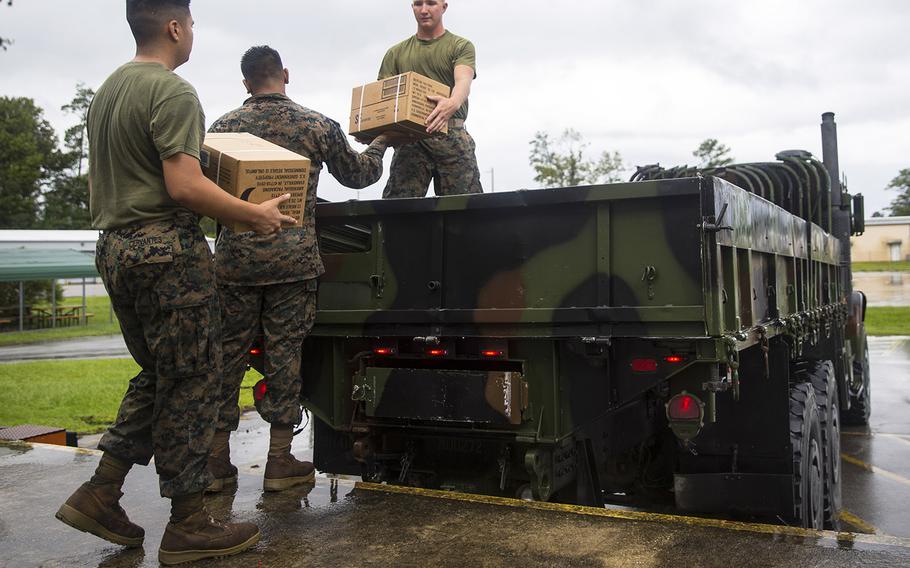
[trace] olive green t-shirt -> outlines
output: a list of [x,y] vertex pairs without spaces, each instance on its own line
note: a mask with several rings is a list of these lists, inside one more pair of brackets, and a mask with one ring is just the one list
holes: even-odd
[[[454,70],[457,64],[471,67],[476,72],[476,57],[474,45],[466,39],[447,31],[441,37],[431,40],[423,40],[413,36],[389,49],[383,59],[378,76],[380,80],[403,73],[413,71],[447,85],[452,89],[455,85]],[[467,100],[451,118],[460,119],[467,119],[469,105]]]
[[93,227],[97,229],[112,229],[166,219],[188,211],[172,199],[166,191],[162,161],[181,152],[199,159],[201,145],[204,138],[204,115],[195,90],[188,82],[159,63],[130,62],[117,69],[98,90],[91,104],[87,119],[89,147],[90,207]]

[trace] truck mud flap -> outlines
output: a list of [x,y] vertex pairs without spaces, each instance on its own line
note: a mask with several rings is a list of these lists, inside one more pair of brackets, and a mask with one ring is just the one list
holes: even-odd
[[362,465],[355,460],[352,451],[352,441],[350,435],[337,431],[314,415],[312,419],[314,438],[314,462],[316,469],[322,472],[330,472],[334,474],[339,474],[359,476],[362,472]]
[[677,508],[686,512],[709,513],[731,512],[764,515],[777,515],[792,508],[793,483],[791,474],[784,474],[717,473],[719,474],[675,474],[674,479],[675,497]]
[[528,402],[527,384],[520,373],[454,370],[391,368],[368,368],[354,391],[359,391],[366,405],[367,417],[452,422],[478,423],[503,426],[521,425],[522,411],[527,408]]

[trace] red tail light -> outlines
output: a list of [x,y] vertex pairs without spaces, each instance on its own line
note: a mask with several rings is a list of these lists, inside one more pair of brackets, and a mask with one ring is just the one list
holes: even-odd
[[261,379],[254,385],[253,390],[253,394],[255,401],[261,401],[265,397],[267,390],[267,384],[265,380]]
[[673,397],[667,405],[667,415],[670,420],[679,421],[701,421],[703,414],[703,406],[700,400],[696,397],[690,394],[684,392]]
[[395,354],[396,350],[390,347],[378,347],[373,349],[373,353],[380,356],[390,356]]
[[492,358],[497,358],[502,357],[506,354],[501,350],[484,350],[480,352],[483,357]]
[[688,359],[684,356],[676,355],[665,356],[664,360],[668,363],[676,364],[685,362]]
[[249,352],[251,355],[258,356],[262,354],[262,350],[258,348],[251,348]]
[[447,355],[448,351],[446,349],[434,348],[433,349],[429,349],[426,353],[431,356],[436,357],[442,357]]
[[637,358],[631,360],[631,368],[633,372],[644,373],[654,372],[657,370],[658,364],[656,359],[644,358]]

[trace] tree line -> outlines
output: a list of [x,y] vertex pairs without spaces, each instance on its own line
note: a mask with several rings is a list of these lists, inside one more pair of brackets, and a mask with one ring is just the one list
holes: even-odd
[[[569,187],[583,185],[619,182],[628,177],[628,169],[618,151],[604,151],[596,158],[589,157],[589,146],[582,134],[573,129],[566,129],[560,136],[554,137],[543,131],[538,131],[530,142],[529,164],[535,172],[534,180],[546,188]],[[893,216],[910,216],[910,168],[902,169],[887,186],[886,190],[899,192],[890,206],[882,211],[874,213],[872,217]],[[731,148],[713,138],[707,138],[691,154],[698,160],[697,167],[703,169],[723,167],[734,163]]]
[[[534,180],[546,188],[569,187],[587,184],[616,183],[628,177],[628,169],[619,151],[604,151],[596,158],[590,158],[587,151],[589,144],[584,139],[581,133],[573,129],[567,129],[558,137],[553,137],[546,132],[538,131],[530,142],[529,162],[535,173]],[[726,166],[734,162],[730,148],[712,137],[702,142],[692,154],[697,158],[699,168],[713,168]]]
[[85,124],[88,108],[94,94],[93,90],[80,84],[72,101],[61,108],[67,113],[76,117],[77,123],[65,131],[62,146],[54,129],[44,116],[44,112],[32,99],[24,97],[0,97],[0,199],[4,205],[0,212],[0,229],[91,229],[88,205],[87,144]]

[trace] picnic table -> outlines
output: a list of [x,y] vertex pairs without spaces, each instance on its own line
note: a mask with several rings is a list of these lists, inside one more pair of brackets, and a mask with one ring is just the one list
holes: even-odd
[[83,313],[84,306],[80,305],[61,305],[53,309],[49,307],[32,307],[31,312],[28,317],[32,328],[44,328],[58,326],[68,326],[81,324],[84,318],[86,323],[95,314],[87,312]]

